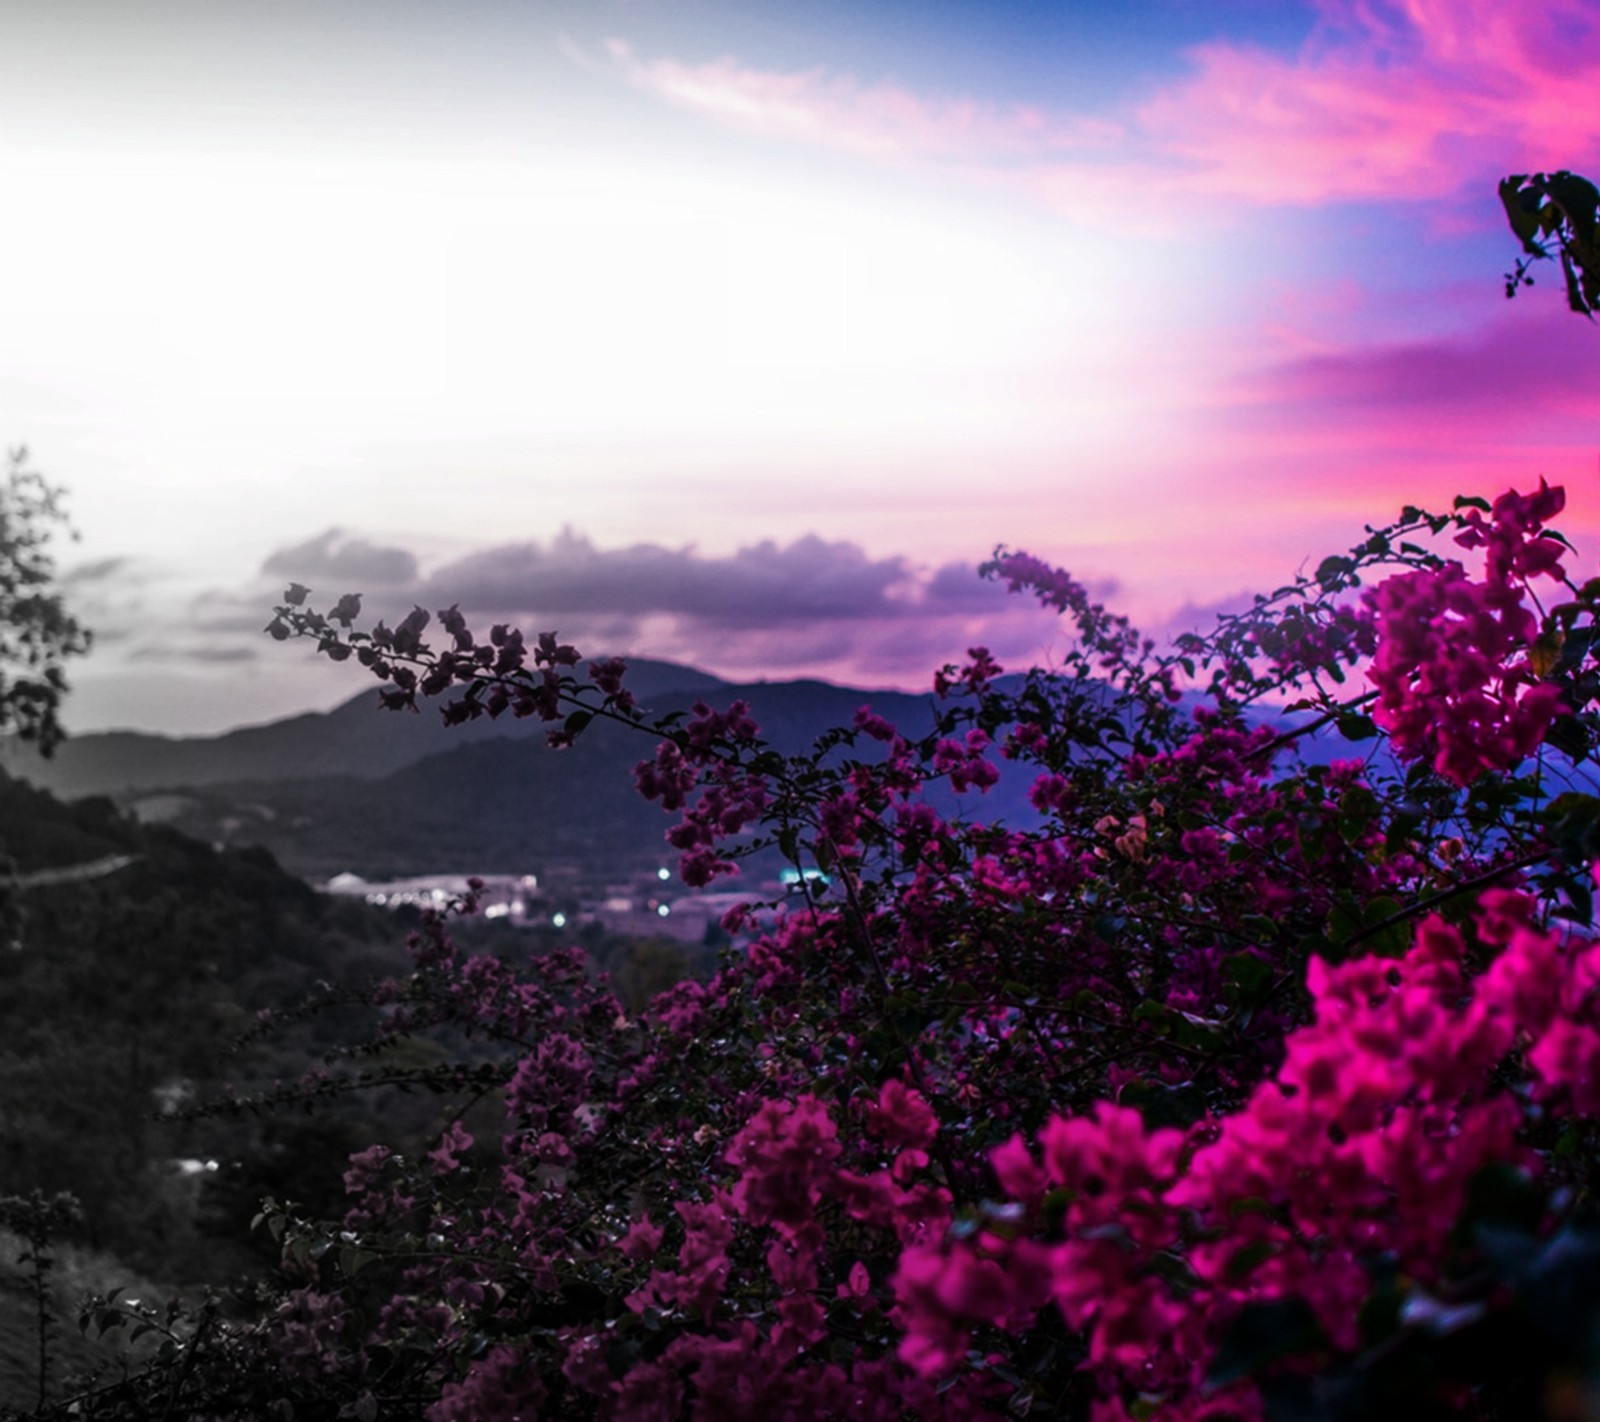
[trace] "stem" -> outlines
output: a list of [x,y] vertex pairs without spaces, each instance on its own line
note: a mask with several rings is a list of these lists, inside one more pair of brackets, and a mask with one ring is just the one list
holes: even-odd
[[1377,699],[1379,692],[1373,691],[1322,715],[1304,725],[1285,732],[1249,753],[1245,758],[1250,759],[1269,754],[1303,736],[1310,734],[1335,721],[1342,715]]
[[[1347,950],[1463,894],[1469,893],[1506,875],[1528,867],[1547,857],[1550,850],[1540,849],[1438,891],[1395,913],[1350,938],[1343,946]],[[1292,981],[1300,975],[1299,965],[1279,977],[1257,1003],[1257,1010],[1267,1005]]]
[[38,1347],[37,1370],[37,1407],[42,1410],[47,1402],[49,1361],[49,1336],[53,1320],[48,1294],[48,1275],[51,1261],[48,1253],[48,1238],[41,1233],[31,1237],[32,1269],[31,1287],[35,1297]]
[[[880,994],[880,1003],[891,1028],[899,1042],[915,1087],[925,1099],[934,1099],[913,1046],[896,1020],[886,1010],[891,991],[889,980],[860,900],[852,871],[835,855],[836,865],[845,888],[846,914],[864,947]],[[962,1198],[954,1168],[943,1138],[937,1134],[932,1144],[932,1153],[939,1162],[954,1204],[960,1204]]]
[[1541,848],[1466,880],[1449,886],[1386,918],[1348,939],[1343,946],[1345,950],[1379,935],[1390,928],[1420,915],[1441,904],[1485,885],[1507,874],[1529,867],[1548,856],[1550,850]]

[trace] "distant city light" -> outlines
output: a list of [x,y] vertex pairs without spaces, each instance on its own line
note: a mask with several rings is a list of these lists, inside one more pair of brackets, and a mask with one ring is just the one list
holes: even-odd
[[665,867],[660,867],[657,872],[658,879],[662,881],[668,881],[671,877],[671,871]]
[[[786,886],[794,886],[800,884],[802,879],[801,871],[791,866],[780,870],[780,882]],[[818,883],[825,887],[830,883],[828,876],[818,868],[806,868],[803,875],[805,883]]]
[[558,911],[552,915],[551,923],[557,928],[564,928],[567,922],[567,918],[565,914]]
[[669,915],[670,909],[668,905],[663,903],[658,906],[657,911],[658,916],[665,917]]

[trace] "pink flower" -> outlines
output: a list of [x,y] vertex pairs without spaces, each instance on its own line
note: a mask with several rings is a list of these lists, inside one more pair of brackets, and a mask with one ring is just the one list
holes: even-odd
[[428,1158],[439,1172],[453,1171],[460,1166],[460,1158],[475,1142],[458,1119],[452,1123],[442,1137],[438,1146],[428,1153]]
[[624,1256],[633,1262],[641,1262],[657,1253],[662,1243],[664,1231],[652,1222],[648,1214],[644,1214],[634,1221],[626,1233],[617,1243],[617,1247]]
[[733,1192],[733,1201],[740,1214],[752,1224],[775,1224],[783,1231],[793,1231],[808,1222],[840,1150],[835,1126],[822,1103],[808,1094],[794,1102],[766,1101],[730,1144],[724,1159],[741,1170],[741,1177]]
[[882,1086],[876,1103],[866,1108],[869,1127],[896,1149],[925,1149],[933,1141],[938,1129],[937,1117],[921,1095],[898,1080],[890,1080]]

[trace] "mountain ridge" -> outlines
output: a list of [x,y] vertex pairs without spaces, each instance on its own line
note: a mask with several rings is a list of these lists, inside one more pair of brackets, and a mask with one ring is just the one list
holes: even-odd
[[[343,775],[374,780],[402,770],[431,754],[483,739],[535,736],[548,729],[538,720],[486,719],[451,728],[435,713],[378,716],[377,691],[362,691],[327,712],[308,712],[208,736],[176,736],[121,729],[69,737],[48,760],[20,743],[0,743],[0,769],[66,799],[264,781]],[[628,684],[640,698],[715,693],[729,684],[714,675],[674,663],[641,658],[629,661]]]

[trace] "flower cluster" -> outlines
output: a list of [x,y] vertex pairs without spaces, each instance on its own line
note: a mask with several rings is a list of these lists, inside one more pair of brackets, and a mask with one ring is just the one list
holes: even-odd
[[1564,493],[1541,486],[1531,497],[1509,492],[1494,502],[1488,521],[1474,508],[1456,542],[1485,552],[1484,578],[1476,581],[1456,561],[1389,578],[1368,595],[1379,631],[1377,653],[1368,675],[1379,692],[1374,716],[1403,756],[1428,759],[1439,773],[1464,786],[1486,773],[1513,767],[1536,750],[1563,702],[1559,688],[1541,680],[1529,657],[1540,628],[1524,597],[1530,578],[1562,576],[1563,542],[1542,533],[1544,522],[1563,508]]
[[[1355,1352],[1361,1306],[1371,1290],[1370,1259],[1383,1256],[1423,1288],[1434,1286],[1473,1181],[1493,1162],[1537,1170],[1539,1157],[1518,1142],[1529,1111],[1509,1057],[1524,1048],[1534,1092],[1586,1116],[1600,1104],[1600,1047],[1594,991],[1600,984],[1600,943],[1536,929],[1529,896],[1497,890],[1481,900],[1477,945],[1495,955],[1487,972],[1473,976],[1463,932],[1435,916],[1424,921],[1404,958],[1310,963],[1314,1020],[1287,1036],[1283,1065],[1235,1112],[1182,1131],[1148,1129],[1138,1113],[1102,1102],[1092,1117],[1054,1118],[1037,1134],[1037,1160],[1018,1135],[990,1156],[998,1186],[1022,1210],[975,1236],[908,1249],[895,1282],[906,1333],[901,1356],[925,1374],[945,1374],[965,1361],[974,1327],[1026,1328],[1048,1302],[1088,1338],[1086,1365],[1100,1377],[1100,1419],[1132,1417],[1135,1399],[1160,1400],[1166,1416],[1204,1416],[1207,1377],[1229,1324],[1246,1304],[1293,1299],[1307,1304],[1325,1347]],[[1227,1402],[1230,1417],[1263,1416],[1247,1387]]]
[[[1595,637],[1600,581],[1563,606],[1562,684],[1548,680],[1529,582],[1563,578],[1555,489],[1435,516],[1417,512],[1164,658],[1066,573],[1003,550],[985,570],[1065,615],[1075,632],[1061,668],[1006,677],[982,647],[940,674],[927,725],[897,725],[868,708],[797,756],[764,744],[745,704],[654,722],[628,696],[620,663],[580,664],[573,648],[497,627],[481,647],[453,608],[439,615],[450,645],[429,649],[426,614],[360,633],[350,599],[320,617],[295,587],[274,623],[378,674],[391,705],[447,695],[446,717],[536,713],[567,740],[602,718],[652,736],[637,788],[668,812],[685,882],[702,885],[764,849],[804,871],[790,900],[728,916],[736,946],[710,980],[681,983],[631,1015],[566,948],[523,961],[460,950],[443,915],[429,915],[413,944],[414,972],[384,992],[381,1049],[424,1035],[463,1059],[412,1078],[450,1094],[453,1109],[423,1146],[375,1145],[348,1162],[348,1212],[338,1221],[279,1220],[296,1291],[241,1347],[282,1348],[295,1414],[722,1419],[731,1417],[1253,1419],[1303,1403],[1319,1370],[1318,1416],[1530,1415],[1552,1378],[1586,1368],[1579,1327],[1542,1334],[1529,1290],[1557,1286],[1525,1262],[1582,1225],[1600,1137],[1600,957],[1586,921],[1600,796],[1545,803],[1537,783],[1505,774],[1541,744],[1558,709],[1588,714],[1578,666]],[[1481,578],[1412,544],[1420,529],[1483,555]],[[1480,1230],[1483,1201],[1510,1178],[1517,1209]],[[1334,690],[1370,655],[1371,696]],[[1441,1343],[1463,1318],[1475,1329],[1469,1349]],[[1295,698],[1298,719],[1267,711],[1270,694]],[[1396,760],[1355,748],[1384,734]]]

